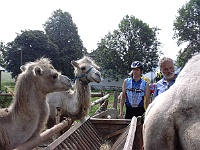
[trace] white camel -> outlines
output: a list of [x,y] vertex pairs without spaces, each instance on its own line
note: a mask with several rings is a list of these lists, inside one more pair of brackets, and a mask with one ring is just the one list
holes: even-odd
[[16,83],[12,104],[8,108],[0,109],[0,150],[9,150],[13,149],[23,143],[40,134],[44,128],[46,124],[48,117],[49,112],[48,105],[45,99],[47,94],[51,92],[65,90],[71,88],[71,83],[69,79],[65,76],[60,75],[54,68],[50,63],[50,60],[46,58],[42,58],[34,62],[27,63],[27,64],[21,67],[22,73],[18,77]]
[[200,148],[200,102],[200,54],[192,57],[181,71],[176,80],[175,84],[172,86],[165,92],[156,97],[154,101],[147,109],[144,122],[143,130],[144,150],[199,150]]
[[72,61],[71,63],[74,67],[75,81],[74,88],[73,90],[58,92],[51,93],[47,95],[47,101],[49,105],[50,111],[49,122],[48,120],[47,127],[49,128],[56,124],[56,115],[55,117],[56,108],[59,107],[61,108],[61,118],[65,117],[69,117],[75,120],[81,119],[83,117],[88,115],[88,112],[90,108],[90,104],[91,92],[89,83],[92,82],[97,82],[97,83],[101,82],[101,75],[99,71],[97,69],[99,68],[94,62],[91,58],[85,56],[81,59],[76,61]]

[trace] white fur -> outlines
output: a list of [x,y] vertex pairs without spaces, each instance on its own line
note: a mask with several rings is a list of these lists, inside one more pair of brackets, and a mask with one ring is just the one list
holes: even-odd
[[170,89],[156,97],[153,103],[148,106],[145,116],[143,135],[144,143],[144,150],[173,150],[177,149],[192,150],[198,150],[200,147],[200,110],[200,54],[199,54],[190,59],[178,76],[174,85],[170,87]]

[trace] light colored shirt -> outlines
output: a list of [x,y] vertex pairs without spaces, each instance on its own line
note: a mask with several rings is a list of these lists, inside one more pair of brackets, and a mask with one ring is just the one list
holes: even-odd
[[164,77],[156,83],[155,92],[154,90],[153,98],[154,98],[160,94],[166,91],[167,90],[174,84],[177,77],[177,75],[176,73],[176,78],[175,78],[171,81],[168,83],[165,79]]

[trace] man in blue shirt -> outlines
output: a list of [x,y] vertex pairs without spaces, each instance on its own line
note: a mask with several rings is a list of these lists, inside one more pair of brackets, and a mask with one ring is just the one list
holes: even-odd
[[130,77],[125,79],[122,86],[122,95],[120,101],[120,112],[119,117],[122,118],[123,118],[123,108],[125,103],[126,108],[125,115],[125,119],[130,119],[134,116],[141,116],[144,114],[145,110],[144,106],[148,107],[148,106],[150,102],[150,89],[149,85],[146,81],[141,78],[143,71],[143,64],[139,61],[135,61],[131,64],[131,68],[132,70],[130,76]]
[[163,57],[160,61],[159,63],[160,69],[161,73],[162,71],[163,77],[163,78],[156,83],[155,92],[154,90],[153,98],[169,89],[175,82],[177,75],[176,73],[175,75],[175,70],[173,61],[172,59],[167,57]]

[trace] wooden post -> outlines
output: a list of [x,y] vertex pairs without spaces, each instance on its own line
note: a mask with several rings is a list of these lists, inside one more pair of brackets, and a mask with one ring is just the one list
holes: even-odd
[[[103,90],[101,92],[103,98],[104,94],[104,91]],[[103,100],[101,103],[100,101],[100,107],[104,102]]]
[[114,99],[113,108],[117,109],[118,101],[118,92],[116,91],[114,91]]

